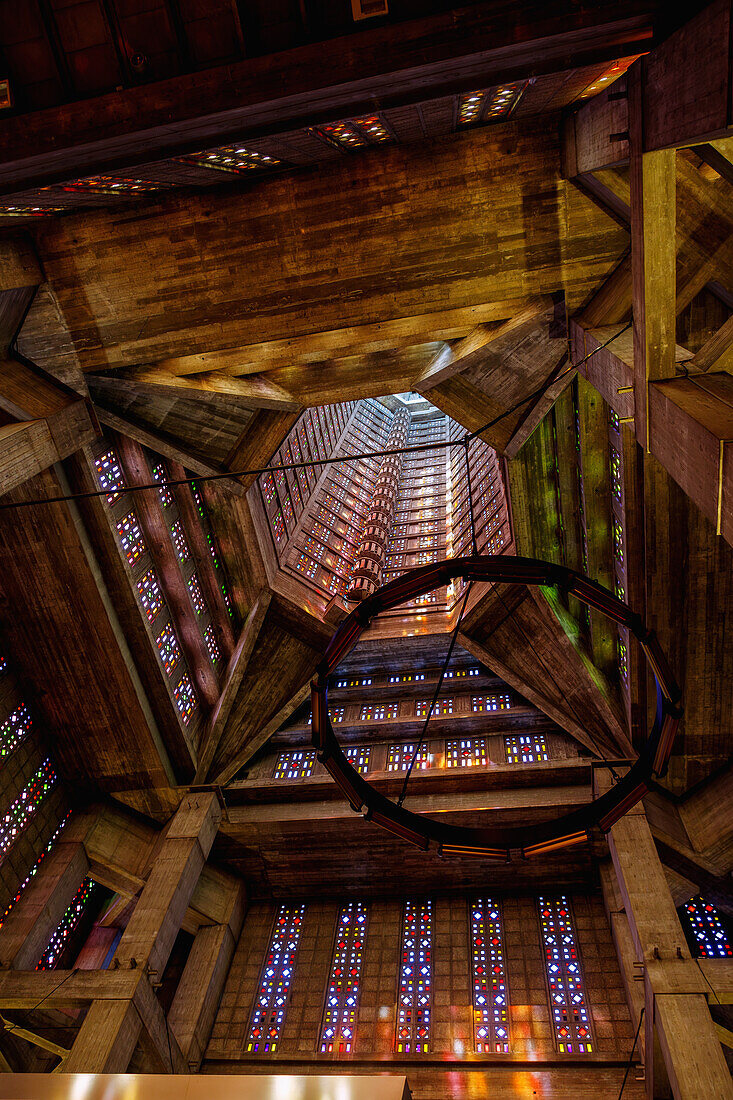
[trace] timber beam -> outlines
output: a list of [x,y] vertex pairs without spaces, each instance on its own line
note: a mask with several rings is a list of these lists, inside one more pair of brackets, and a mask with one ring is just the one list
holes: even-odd
[[626,74],[565,119],[563,137],[563,168],[566,179],[627,162],[631,152],[629,137],[633,124],[630,101],[627,95],[628,81],[638,80],[639,105],[644,119],[640,150],[643,154],[709,143],[731,134],[730,102],[733,91],[733,63],[728,47],[731,24],[731,6],[729,0],[716,0],[633,65]]
[[647,50],[653,34],[652,17],[641,7],[622,16],[594,5],[581,9],[566,0],[549,11],[541,0],[535,0],[518,11],[484,3],[383,27],[371,28],[327,42],[311,43],[274,56],[256,57],[146,85],[125,88],[105,95],[3,120],[0,130],[0,186],[8,192],[144,163],[150,160],[349,117],[380,108],[417,103],[452,92],[472,90],[547,72],[566,71],[570,55],[574,66],[602,64]]
[[[644,976],[645,1000],[646,1089],[649,1100],[656,1095],[653,1059],[648,1056],[657,1036],[675,1100],[704,1100],[708,1097],[733,1098],[733,1085],[707,1004],[708,987],[702,972],[690,955],[642,805],[638,803],[608,833],[609,847],[638,965]],[[610,774],[596,768],[597,785],[596,796],[612,784]]]

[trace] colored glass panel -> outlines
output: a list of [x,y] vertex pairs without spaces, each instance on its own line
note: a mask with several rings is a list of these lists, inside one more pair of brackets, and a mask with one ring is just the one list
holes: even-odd
[[349,746],[344,751],[347,760],[361,776],[370,770],[371,747],[365,746]]
[[221,653],[216,639],[213,625],[209,624],[206,628],[203,633],[204,640],[207,647],[212,664],[216,664],[221,657]]
[[119,460],[115,452],[111,449],[95,459],[95,468],[100,489],[107,491],[107,503],[111,506],[118,498],[120,490],[124,490],[126,486],[124,477]]
[[474,1029],[475,1048],[478,1053],[508,1053],[510,1048],[508,1010],[508,997],[501,911],[498,903],[488,898],[477,898],[469,906],[472,961]]
[[295,906],[282,905],[277,914],[260,980],[258,992],[251,1015],[247,1048],[248,1052],[261,1053],[275,1052],[280,1039],[293,978],[294,965],[305,913],[305,905]]
[[53,969],[57,966],[63,950],[70,936],[81,920],[95,891],[95,884],[88,878],[82,883],[64,914],[58,926],[36,966],[36,970],[46,970]]
[[188,580],[187,585],[192,604],[197,614],[202,616],[207,610],[207,605],[200,586],[197,574],[193,572]]
[[178,684],[173,688],[173,693],[177,708],[183,722],[187,725],[197,706],[197,702],[192,682],[187,672],[182,677]]
[[120,542],[129,564],[133,567],[147,549],[135,512],[131,511],[124,518],[117,522],[116,527],[120,538]]
[[[387,759],[387,771],[404,771],[408,769],[417,748],[416,743],[401,743],[389,745]],[[429,751],[427,745],[421,745],[414,763],[414,769],[423,770],[432,766]]]
[[509,709],[511,708],[511,701],[508,694],[503,693],[494,695],[482,696],[472,696],[472,712],[486,713]]
[[176,521],[171,527],[171,535],[178,560],[184,562],[191,557],[189,548],[182,525],[180,521]]
[[146,571],[136,584],[141,604],[146,613],[149,622],[153,621],[164,605],[163,597],[154,570],[150,569]]
[[284,752],[279,755],[275,768],[274,779],[300,779],[309,777],[312,773],[315,762],[316,750],[298,750],[291,752]]
[[733,949],[727,932],[714,905],[699,896],[692,899],[684,905],[681,910],[688,923],[697,946],[699,957],[727,958],[733,956]]
[[32,719],[25,704],[20,704],[0,726],[0,760],[10,755],[22,742],[32,727]]
[[544,735],[513,735],[505,737],[506,762],[510,764],[527,763],[535,763],[549,760]]
[[163,666],[167,674],[170,675],[180,659],[181,653],[180,646],[175,631],[171,623],[167,623],[163,628],[161,632],[156,639],[156,643]]
[[446,767],[451,768],[485,765],[489,763],[486,738],[461,738],[446,740],[445,757]]
[[433,926],[432,902],[428,900],[421,903],[409,901],[405,903],[403,921],[401,962],[399,980],[395,1050],[400,1053],[426,1053],[430,1050],[431,1034],[432,987],[433,980],[432,963]]
[[348,1053],[352,1051],[355,1039],[362,964],[367,922],[367,906],[361,902],[352,902],[340,909],[337,925],[336,937],[318,1049],[322,1052]]
[[538,901],[552,1016],[556,1040],[559,1052],[565,1054],[592,1053],[592,1038],[590,1016],[585,996],[584,986],[569,903],[564,896],[552,899],[540,897]]
[[394,703],[377,705],[366,705],[361,708],[359,717],[361,721],[376,721],[393,719],[397,717],[398,709],[398,703]]
[[56,783],[56,775],[49,759],[46,759],[23,790],[0,819],[0,863],[48,792]]
[[70,816],[72,811],[69,810],[58,826],[25,878],[19,885],[15,894],[0,917],[0,929],[10,913],[20,898],[23,892],[32,879],[36,874],[43,861],[52,849],[54,844],[67,822]]
[[171,491],[165,483],[168,479],[168,474],[164,465],[161,461],[152,465],[152,475],[153,479],[156,483],[160,483],[158,491],[162,506],[165,508],[172,506],[174,502]]

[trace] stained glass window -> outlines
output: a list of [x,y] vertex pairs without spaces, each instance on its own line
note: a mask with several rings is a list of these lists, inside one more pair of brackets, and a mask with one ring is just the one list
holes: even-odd
[[145,542],[135,513],[131,511],[116,524],[122,548],[130,565],[134,565],[146,550]]
[[614,517],[612,527],[614,554],[618,563],[623,564],[624,558],[624,550],[623,529],[619,520]]
[[391,704],[373,705],[366,705],[361,708],[360,717],[360,721],[366,721],[392,719],[397,718],[398,708],[398,703],[389,703]]
[[609,412],[609,421],[612,428],[615,432],[620,433],[620,419],[618,415],[612,408]]
[[511,702],[508,693],[484,696],[472,696],[472,712],[492,712],[511,708]]
[[107,491],[107,502],[110,506],[117,500],[119,493],[111,490],[122,490],[126,487],[123,473],[116,453],[111,449],[95,459],[95,466],[100,489]]
[[501,911],[498,903],[488,898],[477,898],[469,906],[472,959],[474,1027],[475,1048],[478,1053],[509,1053],[509,1038],[508,997]]
[[55,842],[71,815],[70,809],[59,824],[35,863],[17,889],[15,894],[0,917],[0,928],[1,928],[25,889],[37,872],[43,861],[52,849]]
[[67,940],[79,923],[94,893],[94,884],[91,879],[87,878],[82,883],[64,914],[48,945],[42,955],[35,970],[48,970],[56,967]]
[[564,1054],[585,1053],[592,1052],[592,1037],[589,1011],[586,1002],[582,976],[569,904],[564,896],[551,899],[540,897],[538,901],[554,1030],[559,1052]]
[[361,776],[369,771],[371,754],[371,747],[367,746],[349,746],[344,751],[347,760]]
[[216,639],[213,624],[209,624],[206,628],[203,633],[204,640],[212,662],[215,665],[221,656],[220,650]]
[[184,562],[190,559],[191,555],[182,525],[180,521],[176,521],[171,527],[171,535],[176,553],[179,561]]
[[152,472],[153,480],[157,483],[161,483],[158,491],[162,506],[166,508],[170,507],[174,503],[172,493],[165,482],[168,480],[168,474],[163,462],[159,462],[152,465]]
[[399,980],[395,1050],[401,1053],[426,1053],[430,1051],[431,1031],[433,916],[431,900],[420,903],[406,901],[403,918],[402,949]]
[[48,758],[37,770],[28,784],[13,802],[0,820],[0,862],[37,809],[44,797],[56,782],[56,774]]
[[174,689],[173,693],[175,701],[183,722],[187,725],[191,717],[197,706],[197,702],[192,682],[186,671]]
[[446,767],[451,768],[485,765],[489,763],[486,738],[464,738],[447,740],[445,754]]
[[204,614],[207,610],[205,599],[201,590],[197,574],[193,572],[188,580],[187,585],[192,604],[197,614],[200,615]]
[[733,949],[727,932],[714,905],[698,895],[682,906],[681,910],[688,923],[697,946],[698,957],[716,957],[720,958],[733,957]]
[[354,1047],[361,973],[367,922],[367,906],[361,902],[350,902],[339,911],[335,943],[319,1045],[320,1052],[350,1053]]
[[162,664],[167,674],[170,675],[180,659],[181,653],[179,643],[172,624],[168,622],[163,628],[156,640],[156,644],[158,648]]
[[201,167],[237,173],[276,166],[281,163],[278,159],[238,144],[218,148],[214,150],[205,151],[177,158],[185,162],[194,164]]
[[514,735],[505,737],[506,762],[510,764],[527,763],[533,763],[549,760],[544,735],[533,735]]
[[628,651],[626,643],[619,638],[618,643],[618,658],[620,675],[625,684],[628,680]]
[[247,1052],[272,1052],[276,1050],[280,1038],[293,977],[293,970],[305,912],[305,905],[295,906],[282,905],[277,914],[260,980],[258,992],[251,1016]]
[[146,571],[137,582],[137,588],[141,604],[146,613],[148,619],[151,623],[163,607],[164,603],[155,571],[151,569]]
[[611,446],[610,451],[610,465],[611,487],[614,496],[620,501],[622,496],[621,467],[621,463],[620,454],[615,447]]
[[10,755],[22,742],[32,726],[32,720],[25,704],[20,704],[0,726],[0,760]]
[[299,750],[291,752],[284,752],[279,755],[275,768],[274,779],[299,779],[309,777],[312,773],[315,762],[315,749],[309,750]]
[[[389,746],[387,757],[387,771],[403,771],[407,770],[417,747],[416,743],[398,743]],[[423,744],[418,751],[414,766],[414,769],[422,770],[431,767],[431,761],[428,746]]]

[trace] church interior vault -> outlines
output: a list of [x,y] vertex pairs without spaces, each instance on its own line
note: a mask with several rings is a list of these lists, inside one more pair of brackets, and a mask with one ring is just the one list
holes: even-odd
[[0,0],[0,1096],[89,1100],[181,1096],[323,1098],[697,1100],[733,1097],[733,237],[731,0],[673,6],[653,0],[447,3],[443,0],[252,0]]

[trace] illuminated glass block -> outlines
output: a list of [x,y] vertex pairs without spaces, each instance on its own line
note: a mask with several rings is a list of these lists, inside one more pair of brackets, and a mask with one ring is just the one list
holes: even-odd
[[341,909],[338,916],[336,938],[318,1047],[319,1051],[326,1053],[350,1053],[354,1048],[364,946],[367,923],[367,906],[361,902],[351,902]]
[[172,506],[174,502],[172,494],[166,483],[170,479],[164,464],[160,462],[153,464],[151,468],[153,480],[157,483],[161,483],[158,491],[162,506],[165,508]]
[[246,1051],[253,1053],[273,1053],[277,1048],[281,1034],[293,979],[295,961],[305,913],[305,905],[296,906],[282,905],[278,911],[260,978],[259,985],[251,1015]]
[[592,1030],[570,907],[566,897],[561,896],[556,898],[539,897],[538,903],[552,1018],[558,1051],[562,1054],[583,1054],[592,1052]]
[[446,767],[451,768],[485,765],[489,763],[486,738],[464,738],[446,740],[445,757]]
[[428,1053],[431,1048],[431,1025],[433,970],[432,961],[433,939],[433,921],[432,902],[428,900],[421,903],[409,901],[405,903],[403,916],[401,962],[398,983],[397,1018],[396,1022],[395,1049],[396,1053]]
[[119,460],[114,450],[110,449],[95,459],[95,468],[100,489],[107,491],[107,502],[110,506],[118,499],[119,491],[127,488]]
[[501,910],[498,902],[488,898],[476,898],[469,906],[472,965],[474,1036],[475,1049],[477,1053],[508,1053],[510,1049],[509,1006]]
[[530,734],[528,735],[514,735],[505,737],[506,762],[510,764],[543,762],[549,760],[544,734]]
[[180,646],[175,631],[171,623],[167,623],[163,628],[161,632],[156,639],[156,643],[163,666],[167,674],[170,675],[180,659],[181,653]]
[[0,863],[37,809],[48,792],[55,785],[57,777],[49,759],[46,759],[23,790],[0,819]]
[[246,147],[238,143],[177,158],[178,160],[196,165],[200,167],[235,173],[245,173],[253,170],[274,167],[281,163],[279,159]]
[[171,535],[176,553],[180,562],[184,562],[190,559],[191,555],[187,540],[180,521],[176,521],[171,527]]
[[361,776],[365,774],[370,770],[371,747],[367,746],[350,746],[345,748],[344,752],[347,760]]
[[414,769],[423,770],[431,767],[431,761],[428,746],[424,745],[420,746],[416,756],[417,743],[402,743],[392,744],[388,747],[387,760],[387,771],[406,771],[410,766],[411,760],[415,757]]
[[91,879],[87,878],[83,881],[65,912],[58,926],[36,966],[36,970],[48,970],[53,969],[57,966],[64,947],[70,936],[81,920],[92,898],[96,892],[95,885]]
[[146,571],[136,584],[141,604],[146,613],[148,619],[151,623],[163,607],[164,602],[155,571],[151,569]]
[[23,741],[32,727],[32,719],[25,704],[20,704],[0,726],[0,760],[10,755]]
[[192,682],[188,673],[184,673],[181,679],[173,689],[173,693],[177,708],[184,724],[187,725],[197,706],[197,701]]
[[216,664],[222,656],[217,642],[213,625],[209,624],[203,632],[204,639],[212,664]]
[[146,551],[146,545],[135,513],[131,510],[124,518],[117,522],[116,526],[119,536],[121,545],[129,564],[133,566]]
[[187,582],[187,586],[193,607],[199,616],[207,612],[207,605],[205,599],[201,590],[197,574],[192,573]]
[[697,946],[697,957],[722,958],[733,957],[733,950],[728,934],[714,905],[701,896],[697,896],[683,905],[680,911],[690,930]]
[[280,753],[275,768],[274,779],[300,779],[310,777],[314,767],[316,754],[314,749],[309,750],[299,750]]

